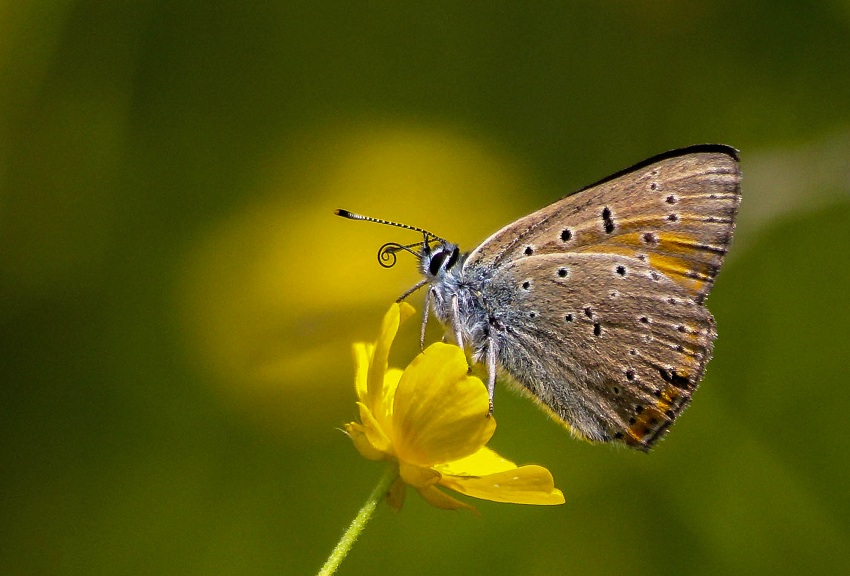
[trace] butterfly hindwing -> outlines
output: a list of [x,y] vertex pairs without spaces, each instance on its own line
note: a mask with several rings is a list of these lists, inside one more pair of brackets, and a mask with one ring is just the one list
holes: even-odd
[[512,305],[499,307],[491,333],[497,347],[499,363],[508,374],[553,413],[582,436],[599,441],[621,441],[640,449],[648,449],[683,409],[700,380],[711,352],[715,331],[711,314],[691,298],[687,290],[634,257],[612,254],[563,253],[525,256],[497,268],[484,294],[485,298],[509,297]]

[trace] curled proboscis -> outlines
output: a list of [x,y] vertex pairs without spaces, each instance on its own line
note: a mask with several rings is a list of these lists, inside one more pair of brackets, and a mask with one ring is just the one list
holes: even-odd
[[391,268],[396,264],[397,260],[396,252],[407,249],[405,246],[397,243],[389,242],[380,247],[378,254],[378,260],[380,265],[385,268]]

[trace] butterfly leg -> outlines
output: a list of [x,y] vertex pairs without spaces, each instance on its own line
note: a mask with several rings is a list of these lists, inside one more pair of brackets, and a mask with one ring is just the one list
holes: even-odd
[[433,289],[429,289],[426,294],[423,309],[423,314],[420,335],[420,347],[423,351],[425,347],[425,340],[427,324],[429,316],[432,294]]
[[497,351],[495,342],[493,338],[488,338],[486,362],[487,366],[487,387],[489,398],[489,408],[488,417],[493,415],[494,410],[494,397],[497,366]]
[[[493,338],[488,337],[487,342],[487,354],[486,358],[488,374],[487,386],[489,401],[488,417],[492,416],[494,409],[494,395],[496,375],[497,352],[495,342]],[[458,345],[462,348],[464,347],[460,325],[460,320],[459,307],[457,295],[452,295],[452,322],[455,333],[455,338]]]
[[428,283],[428,280],[422,280],[408,290],[398,298],[397,297],[396,303],[399,303],[406,299],[410,295],[417,290],[421,288]]
[[458,299],[457,295],[454,294],[451,301],[452,305],[452,322],[455,334],[456,342],[459,347],[464,348],[464,343],[462,338],[462,334],[460,326],[460,319]]

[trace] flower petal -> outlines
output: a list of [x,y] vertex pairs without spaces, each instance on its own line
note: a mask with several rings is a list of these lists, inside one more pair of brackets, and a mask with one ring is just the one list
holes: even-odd
[[388,455],[394,454],[392,443],[386,435],[366,405],[362,403],[357,403],[360,412],[361,428],[369,443],[376,449]]
[[367,385],[369,401],[366,403],[374,410],[383,395],[384,378],[388,365],[388,358],[391,345],[397,333],[400,323],[412,315],[414,308],[405,302],[393,304],[385,315],[381,325],[380,333],[373,352],[367,379]]
[[367,435],[363,426],[357,422],[353,422],[345,425],[345,431],[352,441],[355,447],[364,458],[371,460],[381,460],[386,458],[386,454],[374,446]]
[[367,383],[367,379],[370,363],[374,348],[374,345],[360,342],[353,345],[353,350],[355,365],[355,388],[359,402],[366,402],[368,398]]
[[472,506],[458,500],[446,494],[434,486],[423,487],[418,489],[419,494],[431,505],[441,509],[450,510],[455,510],[462,509],[476,512],[476,509]]
[[413,360],[402,376],[395,394],[392,423],[393,427],[392,436],[397,455],[400,459],[426,467],[462,458],[474,453],[489,440],[495,429],[495,420],[488,416],[489,398],[486,388],[479,378],[467,375],[468,368],[465,355],[457,346],[439,343],[430,346]]
[[401,477],[397,477],[391,485],[386,495],[387,501],[391,508],[397,511],[400,511],[403,505],[405,499],[407,484],[403,481]]
[[486,447],[483,447],[473,454],[461,459],[434,466],[441,474],[459,476],[483,476],[500,472],[516,469],[517,465],[494,451]]
[[394,397],[397,389],[398,384],[403,373],[400,369],[391,368],[385,373],[383,391],[381,400],[373,413],[373,415],[384,433],[392,442],[392,421]]
[[400,477],[409,485],[416,488],[420,488],[436,484],[441,478],[441,474],[437,471],[431,468],[418,466],[402,461],[399,464]]
[[561,491],[555,488],[551,473],[545,468],[535,465],[529,465],[481,477],[444,476],[439,484],[456,491],[477,498],[499,502],[546,505],[563,504],[565,500]]

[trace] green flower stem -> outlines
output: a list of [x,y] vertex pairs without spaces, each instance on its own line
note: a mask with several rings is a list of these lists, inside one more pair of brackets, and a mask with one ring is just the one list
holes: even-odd
[[397,469],[393,466],[388,466],[384,474],[344,534],[319,572],[317,576],[330,576],[335,573],[339,565],[345,557],[364,528],[375,510],[378,503],[388,490],[390,485],[397,475]]

